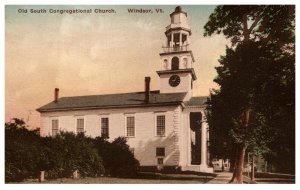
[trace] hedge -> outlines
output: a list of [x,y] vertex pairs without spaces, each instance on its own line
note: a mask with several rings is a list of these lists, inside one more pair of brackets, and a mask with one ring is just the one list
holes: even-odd
[[76,134],[69,132],[62,132],[54,137],[40,137],[39,130],[28,130],[23,120],[15,118],[10,122],[5,124],[5,182],[15,182],[30,178],[37,178],[40,171],[46,171],[46,178],[53,178],[70,177],[75,170],[79,171],[81,177],[89,176],[93,177],[102,175],[106,175],[124,177],[131,177],[136,176],[139,163],[134,157],[126,143],[126,138],[120,137],[111,142],[104,138],[91,138],[86,136],[82,133]]

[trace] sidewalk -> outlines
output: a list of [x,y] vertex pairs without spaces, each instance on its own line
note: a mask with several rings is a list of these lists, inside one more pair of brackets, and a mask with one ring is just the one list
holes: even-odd
[[295,184],[295,175],[287,174],[276,173],[266,172],[257,172],[255,176],[255,181],[260,184]]
[[227,184],[230,180],[232,176],[232,173],[228,172],[221,172],[216,174],[218,175],[213,179],[207,182],[207,184]]
[[[244,184],[285,184],[295,184],[295,176],[291,175],[284,175],[280,177],[277,176],[257,177],[254,179],[256,181],[251,181],[249,177],[245,176],[244,177]],[[208,181],[207,184],[227,184],[230,180],[232,177],[232,173],[228,172],[220,172],[215,174],[217,174],[217,176],[216,177]],[[280,174],[275,174],[278,175]]]

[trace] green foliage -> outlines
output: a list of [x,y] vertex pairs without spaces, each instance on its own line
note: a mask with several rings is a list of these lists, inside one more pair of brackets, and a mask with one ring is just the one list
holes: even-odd
[[276,41],[284,43],[293,43],[295,38],[294,27],[295,29],[295,6],[291,5],[246,5],[248,6],[243,5],[239,6],[233,5],[225,5],[223,6],[218,6],[210,16],[208,21],[204,27],[205,31],[203,36],[210,36],[215,33],[218,34],[224,34],[225,37],[229,38],[234,45],[243,41],[249,39],[253,41],[262,41],[267,42],[276,40]]
[[95,176],[100,175],[104,173],[104,168],[102,164],[102,158],[98,154],[96,149],[94,148],[93,139],[85,137],[83,133],[75,135],[74,133],[68,132],[62,132],[54,137],[45,137],[45,145],[51,150],[48,154],[48,158],[50,166],[48,172],[48,177],[52,178],[65,177],[70,177],[75,170],[78,170],[83,177],[88,176]]
[[[228,158],[230,150],[235,144],[245,144],[250,152],[263,155],[271,163],[286,163],[286,160],[290,160],[290,169],[294,168],[295,148],[295,48],[295,6],[269,6],[218,6],[205,26],[205,36],[209,36],[215,33],[219,34],[221,33],[231,40],[232,46],[226,48],[226,55],[219,58],[220,66],[216,68],[218,75],[214,81],[220,86],[220,90],[212,90],[210,104],[207,111],[207,117],[210,125],[211,147],[213,154]],[[249,109],[250,113],[249,125],[246,128],[240,114]],[[222,150],[224,142],[228,147]],[[277,156],[282,154],[286,156]]]
[[103,163],[106,170],[106,174],[113,175],[111,176],[126,177],[132,177],[136,175],[139,164],[138,160],[135,159],[133,154],[130,152],[129,147],[126,143],[126,138],[122,137],[119,137],[115,139],[112,143],[110,143],[106,141],[102,138],[99,137],[95,139],[95,144],[98,149],[99,153],[103,158]]
[[6,170],[5,171],[5,177],[6,181],[20,181],[27,177],[32,177],[36,176],[37,172],[40,171],[39,159],[40,155],[40,151],[38,147],[41,146],[41,143],[38,130],[33,130],[31,131],[27,130],[24,121],[16,118],[15,118],[10,122],[5,124],[5,160],[6,158],[5,166]]
[[75,170],[78,170],[82,177],[91,176],[91,177],[105,174],[123,177],[133,177],[137,172],[139,164],[130,151],[125,138],[118,138],[110,143],[104,138],[98,137],[94,139],[87,137],[82,133],[76,135],[70,132],[62,132],[54,137],[39,137],[39,130],[28,130],[23,120],[14,118],[13,121],[5,124],[5,181],[10,182],[21,181],[27,178],[37,178],[40,171],[46,171],[46,177],[49,178],[70,177]]

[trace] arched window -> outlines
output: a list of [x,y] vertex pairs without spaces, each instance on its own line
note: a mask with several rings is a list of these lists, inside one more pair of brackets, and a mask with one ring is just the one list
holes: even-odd
[[168,63],[167,59],[164,59],[163,68],[165,70],[169,69],[168,68]]
[[184,68],[188,68],[188,63],[187,58],[184,58],[183,61]]
[[171,70],[178,70],[179,68],[179,58],[177,57],[173,57],[171,63],[172,61]]

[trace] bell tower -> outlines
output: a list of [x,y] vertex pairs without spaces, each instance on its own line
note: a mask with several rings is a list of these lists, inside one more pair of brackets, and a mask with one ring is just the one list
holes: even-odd
[[160,93],[171,93],[186,92],[185,100],[189,100],[192,96],[193,83],[196,79],[196,75],[193,68],[194,59],[193,54],[189,47],[191,42],[190,38],[191,34],[191,30],[187,20],[187,13],[183,11],[181,6],[176,7],[174,12],[170,14],[171,20],[171,24],[166,27],[165,36],[166,34],[166,44],[163,48],[163,52],[160,53],[161,63],[161,70],[157,72],[160,78]]

